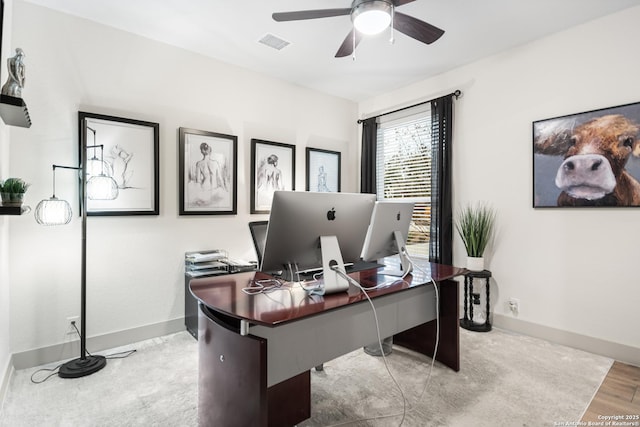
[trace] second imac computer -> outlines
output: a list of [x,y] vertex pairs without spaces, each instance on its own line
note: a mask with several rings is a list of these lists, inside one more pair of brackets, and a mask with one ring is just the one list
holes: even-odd
[[362,253],[362,259],[368,262],[398,254],[400,261],[398,269],[384,270],[379,273],[404,277],[411,271],[412,265],[405,247],[414,207],[414,202],[394,201],[378,201],[375,205]]
[[344,291],[348,290],[349,285],[347,280],[335,272],[336,267],[345,273],[344,263],[355,263],[359,261],[375,202],[375,195],[355,193],[335,193],[276,191],[273,198],[268,225],[261,270],[270,273],[280,271],[287,280],[297,280],[300,272],[315,269],[323,273],[324,287],[316,292],[320,294]]

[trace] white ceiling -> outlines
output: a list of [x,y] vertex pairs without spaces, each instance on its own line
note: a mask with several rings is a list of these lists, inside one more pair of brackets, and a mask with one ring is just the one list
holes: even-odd
[[[271,17],[272,12],[350,7],[350,0],[63,0],[25,0],[29,2],[78,16],[186,49],[339,97],[359,101],[387,92],[538,38],[629,7],[640,5],[639,0],[420,0],[398,7],[399,11],[430,23],[446,31],[443,37],[429,46],[396,32],[394,45],[390,45],[388,32],[362,41],[357,48],[355,62],[351,57],[333,58],[351,27],[350,16],[345,16],[293,22],[275,22]],[[289,41],[290,45],[280,52],[257,42],[268,33]]]

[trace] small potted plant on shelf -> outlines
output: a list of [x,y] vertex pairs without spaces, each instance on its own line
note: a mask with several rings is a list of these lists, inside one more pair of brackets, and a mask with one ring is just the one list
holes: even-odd
[[0,182],[0,195],[3,206],[22,206],[24,195],[30,185],[20,178],[9,178],[3,182]]
[[462,208],[457,216],[455,224],[457,230],[464,244],[467,254],[467,269],[474,271],[480,271],[484,270],[484,252],[493,234],[495,219],[495,210],[483,202],[475,206],[470,204]]

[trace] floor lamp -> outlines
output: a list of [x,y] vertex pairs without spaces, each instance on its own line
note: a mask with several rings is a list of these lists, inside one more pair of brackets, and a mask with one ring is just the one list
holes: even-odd
[[87,259],[86,241],[87,227],[87,200],[114,200],[118,194],[118,186],[112,178],[104,174],[104,168],[98,175],[86,176],[87,148],[99,148],[103,150],[103,145],[84,146],[81,157],[81,165],[77,167],[69,166],[53,165],[53,194],[51,198],[39,202],[35,210],[34,216],[38,223],[44,225],[63,225],[71,222],[72,212],[70,205],[66,200],[58,199],[55,195],[55,174],[56,168],[69,169],[79,171],[80,177],[82,232],[81,265],[81,306],[80,357],[64,363],[58,371],[58,375],[63,378],[76,378],[86,376],[98,371],[106,365],[106,357],[98,355],[87,355],[86,346],[86,291],[87,273],[86,269]]

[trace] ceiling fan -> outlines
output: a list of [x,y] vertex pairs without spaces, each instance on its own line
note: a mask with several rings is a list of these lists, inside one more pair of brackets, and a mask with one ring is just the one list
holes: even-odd
[[393,30],[395,29],[406,35],[426,44],[430,44],[436,41],[444,34],[444,30],[411,16],[395,11],[396,7],[415,1],[416,0],[353,0],[350,8],[342,8],[298,11],[273,13],[272,18],[278,22],[314,19],[339,16],[350,15],[354,27],[347,36],[334,57],[344,57],[352,54],[362,38],[363,34],[368,35],[377,34],[391,26],[393,43]]

